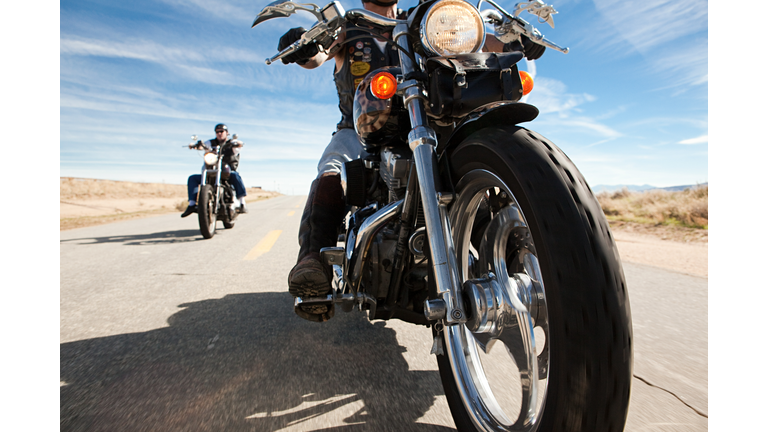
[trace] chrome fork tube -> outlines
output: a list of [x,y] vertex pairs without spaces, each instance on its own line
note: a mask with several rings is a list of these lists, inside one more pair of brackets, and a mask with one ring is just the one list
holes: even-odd
[[450,325],[462,323],[466,321],[459,293],[460,288],[454,249],[446,210],[439,208],[447,204],[438,194],[436,189],[437,163],[436,147],[437,143],[436,133],[428,126],[425,105],[426,94],[420,82],[408,79],[409,73],[418,70],[419,65],[415,64],[404,51],[411,52],[407,24],[398,24],[394,31],[394,37],[398,44],[402,48],[399,52],[403,76],[405,81],[401,83],[404,103],[408,111],[412,129],[408,136],[409,145],[414,154],[414,159],[426,224],[426,229],[438,297],[437,303],[429,303],[427,309],[441,311],[436,314],[430,313],[429,319],[443,319],[446,324]]
[[219,203],[221,188],[221,179],[222,163],[222,159],[221,161],[222,156],[220,154],[217,166],[216,185],[214,213],[218,214],[219,207]]

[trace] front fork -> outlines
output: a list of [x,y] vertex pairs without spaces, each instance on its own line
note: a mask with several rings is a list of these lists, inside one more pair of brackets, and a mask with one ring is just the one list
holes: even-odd
[[[425,305],[425,315],[428,319],[442,321],[447,325],[465,323],[467,319],[460,294],[461,284],[448,215],[447,206],[453,198],[450,193],[438,192],[436,184],[439,177],[436,150],[437,142],[436,133],[428,126],[425,104],[428,100],[422,83],[414,79],[408,79],[413,71],[421,71],[421,66],[414,63],[408,55],[411,51],[407,25],[401,23],[395,27],[393,37],[400,48],[399,53],[401,66],[404,79],[398,86],[398,94],[402,95],[405,106],[408,112],[412,128],[408,136],[409,146],[413,152],[421,199],[424,212],[428,241],[438,298],[427,301]],[[414,54],[415,58],[419,61],[418,55]]]
[[197,202],[200,203],[199,196],[201,190],[204,185],[208,184],[208,175],[210,171],[215,171],[216,175],[216,180],[214,184],[216,185],[215,194],[214,215],[218,214],[219,206],[219,202],[221,190],[221,161],[217,165],[217,169],[213,170],[209,170],[205,164],[203,166],[200,184],[198,188],[197,197]]

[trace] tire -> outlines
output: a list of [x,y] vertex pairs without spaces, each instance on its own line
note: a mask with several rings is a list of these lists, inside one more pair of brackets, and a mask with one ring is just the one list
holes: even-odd
[[[472,283],[463,285],[464,308],[468,313],[468,323],[432,331],[441,332],[443,353],[436,356],[448,402],[458,430],[511,431],[623,431],[629,403],[632,370],[632,334],[629,301],[619,256],[603,212],[580,172],[558,147],[536,133],[515,125],[478,130],[449,151],[450,175],[457,193],[450,209],[451,229],[462,281],[473,280],[486,291],[468,288]],[[526,313],[516,310],[490,328],[480,307],[493,300],[490,289],[497,299],[506,295],[523,303]],[[497,276],[492,282],[488,271]]]
[[198,216],[200,229],[202,236],[206,239],[212,238],[215,234],[217,216],[215,210],[215,196],[211,185],[203,185],[200,190],[198,200]]
[[224,196],[221,205],[224,206],[223,212],[226,216],[222,220],[225,229],[231,229],[235,226],[235,222],[238,215],[236,210],[232,209],[231,206],[235,199],[235,192],[234,188],[230,185],[225,185],[223,192]]

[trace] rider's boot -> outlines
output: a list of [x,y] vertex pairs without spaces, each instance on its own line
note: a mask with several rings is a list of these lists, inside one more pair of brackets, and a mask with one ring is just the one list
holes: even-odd
[[[296,264],[288,275],[289,293],[295,297],[320,297],[332,293],[330,269],[321,263],[320,248],[336,246],[339,228],[347,212],[339,175],[327,175],[317,179],[312,183],[299,228],[299,239],[300,249]],[[296,314],[310,321],[325,322],[334,315],[333,303],[321,303],[312,305],[300,305],[295,307]]]

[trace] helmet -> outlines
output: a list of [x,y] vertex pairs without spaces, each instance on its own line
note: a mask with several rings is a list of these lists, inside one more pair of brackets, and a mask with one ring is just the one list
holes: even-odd
[[407,113],[403,108],[399,98],[392,98],[384,100],[376,98],[371,92],[370,87],[371,82],[378,72],[386,71],[396,76],[401,73],[401,68],[389,66],[370,72],[359,84],[356,91],[353,104],[353,117],[354,127],[367,151],[378,146],[388,145],[397,139],[403,140],[409,128],[398,128],[400,121],[408,125]]
[[214,131],[216,131],[220,129],[222,129],[226,131],[228,131],[228,129],[226,125],[224,124],[218,124],[214,127]]

